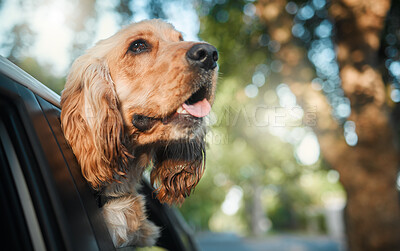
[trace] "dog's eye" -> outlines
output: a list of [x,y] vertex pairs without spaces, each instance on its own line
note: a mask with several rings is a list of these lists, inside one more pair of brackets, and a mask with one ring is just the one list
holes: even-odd
[[131,43],[130,48],[129,46],[129,51],[131,51],[135,54],[138,54],[149,50],[150,48],[150,47],[146,40],[140,39]]

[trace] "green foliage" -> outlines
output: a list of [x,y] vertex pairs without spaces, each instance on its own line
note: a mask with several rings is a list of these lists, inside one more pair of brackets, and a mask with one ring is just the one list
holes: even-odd
[[[243,23],[243,11],[244,1],[225,1],[225,4],[216,4],[208,7],[208,12],[200,18],[201,24],[199,37],[217,47],[220,55],[219,63],[221,76],[223,78],[228,77],[235,80],[236,85],[243,85],[250,79],[256,65],[262,63],[266,58],[267,54],[259,50],[258,39],[262,32],[261,25],[256,22],[248,24]],[[219,81],[220,88],[224,85],[227,81]],[[229,88],[234,88],[238,86],[232,86]],[[224,16],[223,20],[220,16]]]
[[[271,134],[267,127],[256,127],[254,120],[256,116],[254,110],[258,105],[279,106],[275,90],[280,80],[279,74],[272,75],[260,90],[258,97],[250,100],[244,93],[244,88],[250,83],[257,65],[271,62],[273,56],[260,41],[261,37],[266,35],[266,28],[253,17],[243,15],[244,6],[249,2],[227,0],[223,4],[204,2],[199,3],[199,12],[202,13],[200,37],[218,48],[220,57],[219,62],[220,79],[218,83],[217,96],[213,109],[214,113],[212,129],[208,136],[209,148],[207,152],[207,170],[194,195],[186,200],[181,210],[186,219],[199,229],[210,228],[215,231],[235,231],[251,234],[251,223],[255,189],[261,187],[262,192],[260,197],[265,216],[270,219],[274,230],[305,230],[309,224],[308,221],[317,218],[319,229],[323,230],[321,219],[310,213],[315,208],[323,208],[323,200],[329,191],[343,197],[342,188],[337,182],[327,182],[328,170],[324,169],[320,161],[312,166],[304,166],[298,163],[293,153],[295,146]],[[243,191],[243,202],[239,211],[234,216],[226,216],[220,208],[229,190],[235,185],[240,186]],[[215,218],[225,219],[227,223],[216,228]],[[245,228],[232,226],[229,221],[245,223]],[[306,50],[299,46],[298,50]]]
[[11,29],[9,33],[10,35],[4,43],[0,45],[0,48],[6,48],[10,51],[9,52],[8,58],[12,61],[18,61],[18,60],[21,56],[22,52],[28,48],[30,44],[32,44],[35,38],[35,34],[31,29],[28,23],[26,22],[21,22],[16,24],[11,28]]
[[53,74],[52,73],[52,67],[49,65],[42,65],[37,62],[34,58],[28,57],[16,62],[18,66],[25,70],[27,72],[34,77],[39,81],[57,93],[60,94],[62,89],[63,89],[65,82],[65,78],[61,77],[58,77]]

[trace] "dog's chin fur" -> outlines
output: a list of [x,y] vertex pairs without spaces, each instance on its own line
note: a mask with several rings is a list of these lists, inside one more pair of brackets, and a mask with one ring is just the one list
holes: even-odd
[[132,245],[143,246],[150,246],[154,245],[160,234],[160,229],[146,218],[144,197],[138,194],[140,178],[144,170],[151,164],[153,165],[150,175],[150,182],[156,189],[156,196],[160,202],[171,204],[182,204],[185,198],[190,195],[202,176],[204,171],[205,163],[205,139],[204,141],[205,130],[201,130],[199,134],[194,137],[187,136],[179,140],[165,141],[161,141],[137,147],[134,152],[139,157],[131,160],[129,172],[126,175],[117,177],[117,182],[112,183],[104,187],[103,194],[110,199],[103,207],[103,215],[114,243],[118,247],[123,247]]
[[204,172],[206,152],[205,151],[205,145],[204,133],[188,140],[179,140],[168,142],[162,142],[160,146],[156,147],[154,158],[154,166],[150,176],[151,184],[157,188],[157,198],[162,202],[170,204],[175,203],[179,204],[183,203],[184,199],[189,196],[194,188],[198,183]]
[[[159,228],[147,219],[144,199],[138,192],[143,172],[146,168],[151,167],[150,180],[156,191],[156,196],[161,202],[180,205],[191,193],[203,175],[205,164],[205,137],[206,131],[203,118],[178,111],[184,103],[191,104],[206,100],[213,105],[217,74],[216,61],[217,57],[216,50],[209,51],[205,59],[212,60],[214,64],[208,68],[190,63],[187,54],[192,49],[199,45],[213,47],[204,43],[182,41],[181,34],[170,25],[160,20],[150,20],[131,25],[109,38],[101,41],[73,63],[61,99],[61,121],[64,134],[80,165],[84,177],[92,187],[102,192],[102,195],[109,198],[103,207],[102,211],[111,236],[116,247],[133,245],[142,246],[150,246],[155,244],[160,232]],[[152,45],[144,52],[136,53],[130,49],[137,41],[145,41]]]

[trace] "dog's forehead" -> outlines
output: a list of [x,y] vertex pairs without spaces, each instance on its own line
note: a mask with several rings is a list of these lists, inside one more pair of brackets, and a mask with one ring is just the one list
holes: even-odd
[[125,31],[129,37],[133,37],[137,38],[142,37],[157,37],[164,40],[173,40],[180,39],[182,35],[179,31],[176,30],[172,24],[156,19],[157,20],[148,20],[133,24],[128,27]]

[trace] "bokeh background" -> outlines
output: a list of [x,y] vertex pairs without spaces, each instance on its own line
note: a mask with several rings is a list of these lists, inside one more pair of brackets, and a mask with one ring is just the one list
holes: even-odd
[[398,146],[399,142],[400,62],[400,2],[396,0],[235,0],[166,0],[112,0],[108,1],[48,0],[0,0],[0,55],[6,57],[58,93],[63,89],[65,78],[72,61],[99,40],[109,37],[124,25],[147,18],[162,18],[173,24],[184,36],[185,40],[205,40],[216,46],[220,52],[219,67],[220,73],[216,101],[207,121],[211,129],[207,136],[208,143],[206,172],[194,193],[179,210],[196,234],[202,250],[219,250],[223,249],[242,250],[400,250],[399,161]]

